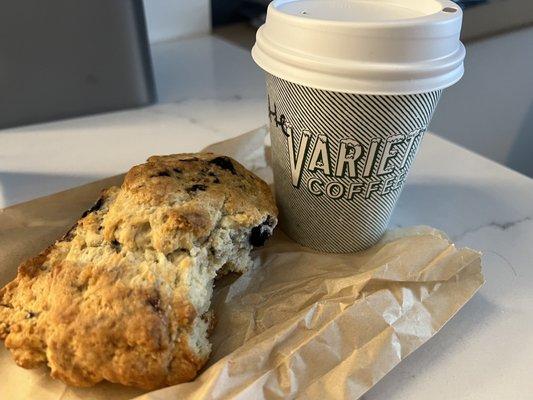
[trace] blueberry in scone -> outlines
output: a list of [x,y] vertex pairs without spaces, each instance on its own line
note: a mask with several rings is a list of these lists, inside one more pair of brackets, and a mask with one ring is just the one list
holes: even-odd
[[251,264],[250,253],[253,246],[260,246],[271,234],[277,222],[277,210],[269,188],[264,182],[231,158],[208,153],[153,156],[144,164],[133,167],[127,174],[121,187],[113,187],[104,191],[101,197],[63,238],[37,256],[21,264],[17,277],[0,291],[0,335],[18,365],[29,369],[47,363],[54,377],[74,386],[89,386],[103,380],[150,389],[192,380],[206,361],[210,352],[208,333],[211,324],[210,301],[214,277],[222,271],[244,272]]

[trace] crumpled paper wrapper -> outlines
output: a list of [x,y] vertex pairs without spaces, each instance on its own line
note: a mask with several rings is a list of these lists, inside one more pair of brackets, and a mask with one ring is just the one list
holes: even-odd
[[[217,282],[213,303],[218,322],[212,336],[213,350],[210,361],[195,381],[148,393],[114,384],[102,383],[92,388],[72,388],[50,378],[46,369],[25,370],[16,366],[3,346],[0,352],[0,399],[125,399],[136,398],[145,400],[168,399],[278,399],[282,398],[353,399],[360,397],[406,357],[439,331],[448,320],[470,299],[483,283],[480,252],[465,248],[457,249],[441,231],[428,227],[411,227],[388,232],[380,243],[367,251],[355,254],[322,254],[295,244],[279,230],[266,246],[256,251],[252,270],[240,277],[230,276]],[[18,262],[36,253],[59,237],[97,197],[102,188],[121,182],[122,175],[0,210],[0,284],[4,285],[15,276]],[[265,141],[266,129],[262,128],[236,138],[210,146],[208,150],[233,156],[266,180],[273,181]]]

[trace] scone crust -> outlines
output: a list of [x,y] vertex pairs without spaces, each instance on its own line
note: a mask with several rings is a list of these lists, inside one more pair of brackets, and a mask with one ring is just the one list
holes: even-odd
[[211,153],[199,153],[150,157],[146,163],[134,167],[127,173],[122,186],[108,189],[97,202],[64,237],[35,257],[21,264],[16,278],[0,291],[0,335],[18,365],[29,369],[45,363],[51,368],[51,375],[73,386],[89,386],[103,380],[149,389],[185,382],[194,378],[207,359],[207,354],[200,354],[193,343],[189,343],[191,330],[201,316],[192,301],[185,280],[199,258],[223,259],[223,255],[215,255],[214,236],[223,227],[225,232],[241,234],[275,226],[277,210],[269,188],[265,183],[234,160]]

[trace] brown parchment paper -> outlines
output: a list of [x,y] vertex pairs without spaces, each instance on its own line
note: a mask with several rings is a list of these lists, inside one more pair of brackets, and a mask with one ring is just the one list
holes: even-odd
[[[0,351],[0,399],[128,399],[136,397],[143,400],[168,399],[277,399],[281,398],[354,399],[361,396],[406,357],[439,331],[446,322],[470,299],[483,283],[480,252],[465,248],[456,248],[443,233],[429,227],[420,226],[389,231],[379,244],[364,252],[346,255],[321,254],[295,244],[279,230],[268,244],[254,253],[254,268],[241,277],[227,277],[217,282],[213,303],[218,322],[212,336],[213,350],[209,363],[195,381],[148,393],[114,384],[103,383],[91,388],[72,388],[50,378],[46,369],[25,370],[16,366],[3,346]],[[4,285],[15,276],[18,262],[36,253],[59,237],[97,197],[102,188],[121,182],[122,175],[0,210],[0,284]],[[209,150],[233,156],[268,181],[272,180],[267,147],[265,143],[266,128],[262,128],[236,138],[210,146]]]

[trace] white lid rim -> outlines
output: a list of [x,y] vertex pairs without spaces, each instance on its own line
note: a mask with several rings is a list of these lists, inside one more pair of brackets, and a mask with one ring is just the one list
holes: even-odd
[[372,71],[361,66],[361,74],[350,73],[340,74],[332,74],[323,70],[306,68],[296,65],[287,63],[265,54],[259,46],[255,45],[252,50],[252,56],[257,65],[270,74],[291,82],[318,89],[349,93],[372,94],[412,94],[428,92],[447,88],[460,80],[464,72],[463,60],[465,50],[462,44],[460,50],[461,57],[455,62],[448,64],[447,68],[439,67],[430,72],[413,68],[409,65],[404,65],[394,69],[390,69],[391,73],[387,74],[382,70]]
[[261,28],[257,33],[257,40],[252,52],[260,53],[259,59],[264,65],[258,63],[260,67],[264,69],[270,59],[274,60],[280,63],[291,65],[306,71],[326,72],[330,74],[339,75],[354,75],[363,74],[368,77],[379,73],[380,79],[387,79],[387,75],[393,75],[397,77],[403,76],[407,79],[415,78],[416,76],[425,77],[440,75],[448,71],[459,67],[463,62],[466,52],[464,45],[459,42],[455,52],[447,55],[443,57],[431,60],[425,60],[413,63],[397,63],[393,64],[384,62],[365,62],[353,60],[336,60],[332,63],[321,57],[304,54],[297,54],[293,51],[285,51],[279,46],[277,47],[270,44],[268,37],[262,35]]
[[[293,66],[269,59],[269,63],[264,61],[264,53],[255,45],[252,49],[252,57],[258,66],[267,73],[290,82],[315,89],[345,93],[371,95],[405,95],[426,93],[445,89],[457,83],[462,77],[464,73],[464,66],[462,61],[454,68],[436,75],[397,79],[391,78],[387,79],[381,74],[374,79],[369,79],[368,76],[362,77],[339,75],[335,76],[321,71],[303,70]],[[279,64],[277,68],[272,65]]]

